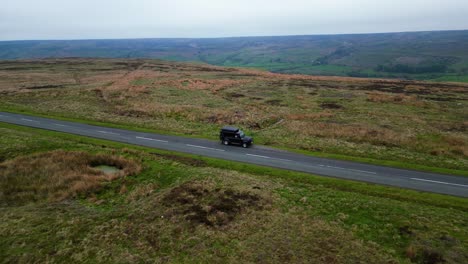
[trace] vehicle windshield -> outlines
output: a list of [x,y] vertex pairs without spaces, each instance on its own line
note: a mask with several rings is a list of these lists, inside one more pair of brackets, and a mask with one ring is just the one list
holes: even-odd
[[238,132],[240,137],[243,138],[245,137],[245,135],[243,131],[240,131]]

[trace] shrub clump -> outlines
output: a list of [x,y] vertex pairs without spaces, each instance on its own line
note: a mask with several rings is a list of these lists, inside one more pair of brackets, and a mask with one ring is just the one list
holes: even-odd
[[[0,205],[20,205],[32,202],[43,201],[55,202],[74,197],[82,193],[90,193],[100,188],[104,182],[108,182],[121,177],[138,173],[141,169],[140,165],[134,161],[115,156],[100,154],[94,155],[84,152],[58,150],[54,151],[26,156],[7,161],[0,164]],[[103,165],[114,166],[120,170],[112,174],[107,174],[93,167]]]
[[345,108],[341,105],[335,102],[324,102],[320,104],[320,107],[323,109],[341,109]]

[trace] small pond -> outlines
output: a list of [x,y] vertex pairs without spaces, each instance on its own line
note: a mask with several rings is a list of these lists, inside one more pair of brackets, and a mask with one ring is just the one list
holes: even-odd
[[104,165],[100,165],[98,166],[92,167],[103,172],[106,174],[114,174],[119,172],[120,171],[119,168],[112,166]]

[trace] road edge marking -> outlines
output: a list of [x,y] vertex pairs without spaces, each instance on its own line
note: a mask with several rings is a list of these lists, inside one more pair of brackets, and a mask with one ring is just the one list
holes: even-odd
[[54,125],[64,127],[71,127],[68,125],[60,124],[56,123],[54,123]]
[[272,159],[272,157],[265,156],[253,154],[246,153],[248,154],[244,154],[250,156],[265,158],[268,159]]
[[105,134],[117,135],[121,135],[120,134],[113,132],[99,130],[97,132]]
[[428,182],[441,184],[450,185],[458,186],[468,188],[468,185],[452,183],[445,182],[439,181],[430,180],[418,178],[409,178],[412,180]]
[[256,157],[264,158],[266,159],[279,160],[283,161],[292,162],[292,160],[285,159],[272,157],[259,155],[247,153],[245,155]]
[[353,171],[357,172],[366,173],[376,175],[378,174],[376,172],[361,170],[347,168],[334,166],[319,164],[317,164],[319,165],[317,166],[330,168],[344,170],[349,171]]
[[223,151],[223,152],[226,150],[220,149],[207,147],[195,145],[189,144],[185,144],[186,146],[200,148],[204,149],[208,149],[218,151]]
[[156,139],[144,137],[136,136],[137,139],[141,139],[146,140],[155,141],[167,143],[170,141],[164,140]]
[[23,118],[21,118],[21,120],[31,122],[35,122],[39,123],[39,121],[29,119]]

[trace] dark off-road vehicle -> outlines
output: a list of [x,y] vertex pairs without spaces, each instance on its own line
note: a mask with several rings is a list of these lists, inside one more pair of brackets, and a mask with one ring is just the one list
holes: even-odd
[[235,127],[227,126],[226,126],[221,129],[220,134],[220,139],[222,143],[222,144],[226,145],[233,144],[240,145],[245,148],[249,147],[253,142],[253,138],[245,135],[244,132],[239,129]]

